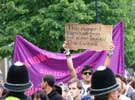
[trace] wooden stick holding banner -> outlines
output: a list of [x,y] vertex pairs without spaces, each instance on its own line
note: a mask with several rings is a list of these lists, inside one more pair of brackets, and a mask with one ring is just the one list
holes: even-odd
[[65,39],[68,43],[69,44],[69,48],[73,50],[82,49],[89,49],[98,51],[105,50],[109,50],[110,43],[112,42],[112,25],[95,24],[80,24],[74,23],[70,23],[65,25]]

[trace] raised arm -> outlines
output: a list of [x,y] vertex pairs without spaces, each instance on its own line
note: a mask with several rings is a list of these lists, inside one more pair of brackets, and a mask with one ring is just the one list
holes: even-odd
[[70,53],[69,47],[67,42],[65,41],[63,45],[63,47],[65,50],[66,57],[67,61],[67,65],[70,73],[71,79],[77,79],[77,74],[75,69],[73,65],[73,61],[71,56]]
[[104,63],[104,66],[109,67],[113,53],[114,45],[112,42],[110,45],[110,50],[107,51],[107,56]]

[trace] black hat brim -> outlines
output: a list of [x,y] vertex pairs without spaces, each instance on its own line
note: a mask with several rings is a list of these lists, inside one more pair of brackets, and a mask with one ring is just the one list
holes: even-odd
[[95,96],[99,96],[104,95],[111,92],[111,91],[116,90],[119,86],[120,85],[116,84],[112,86],[111,87],[104,90],[96,91],[98,90],[92,90],[90,91],[90,95]]
[[32,83],[30,82],[29,82],[25,84],[11,84],[6,82],[6,83],[3,84],[4,88],[10,91],[17,92],[23,92],[32,87]]

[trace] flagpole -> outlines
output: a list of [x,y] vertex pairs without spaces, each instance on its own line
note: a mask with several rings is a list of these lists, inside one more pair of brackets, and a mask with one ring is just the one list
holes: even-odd
[[96,23],[100,22],[99,21],[98,8],[98,1],[96,0],[95,1],[96,13]]

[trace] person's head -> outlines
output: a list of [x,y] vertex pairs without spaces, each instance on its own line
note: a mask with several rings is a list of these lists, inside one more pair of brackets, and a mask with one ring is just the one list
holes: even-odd
[[82,88],[82,85],[80,81],[78,80],[72,80],[68,82],[69,93],[70,93],[73,98],[81,97],[80,96]]
[[81,72],[81,77],[82,77],[84,81],[89,82],[91,81],[91,77],[93,73],[93,70],[91,66],[87,65],[85,66],[84,66]]
[[99,66],[99,68],[93,73],[91,83],[92,86],[91,87],[90,95],[91,95],[95,96],[95,100],[100,100],[104,99],[102,100],[107,100],[111,99],[112,100],[117,100],[118,98],[118,90],[117,90],[119,85],[117,84],[114,74],[111,70],[112,69],[107,68],[104,66]]
[[119,87],[118,91],[122,94],[124,90],[123,83],[121,79],[122,79],[122,76],[118,74],[115,75],[116,79],[116,80],[119,85]]
[[67,85],[63,83],[60,83],[59,86],[61,87],[62,91],[62,97],[65,99],[67,99],[69,95],[69,90]]
[[48,88],[46,87],[54,88],[55,84],[55,77],[52,75],[45,75],[42,80],[41,87],[43,89]]
[[135,80],[133,76],[128,76],[130,77],[126,78],[128,84],[129,84]]
[[32,97],[32,100],[48,100],[46,93],[43,91],[38,91],[34,93],[33,93],[31,97]]
[[131,82],[130,84],[135,90],[135,80]]
[[28,71],[26,67],[22,62],[19,61],[17,62],[12,65],[11,66],[8,71],[7,76],[6,82],[4,84],[5,89],[6,89],[10,92],[24,92],[32,86],[32,84],[30,80],[29,79],[29,75]]
[[0,83],[0,97],[2,97],[3,91],[4,89]]
[[125,77],[121,75],[116,74],[118,75],[115,76],[118,83],[120,84],[121,82],[121,92],[122,94],[126,91],[128,82],[127,81]]

